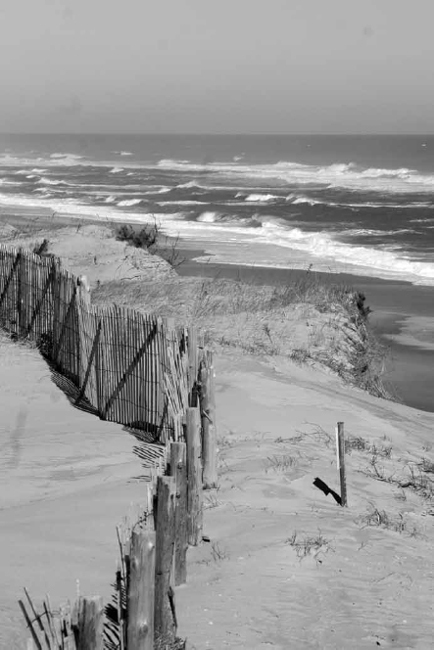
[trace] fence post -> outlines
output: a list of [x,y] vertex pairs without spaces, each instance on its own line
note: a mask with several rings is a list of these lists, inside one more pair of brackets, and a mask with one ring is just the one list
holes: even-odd
[[159,476],[157,480],[157,503],[155,516],[156,542],[155,587],[155,605],[154,616],[155,640],[162,639],[167,645],[175,640],[177,625],[173,590],[171,582],[172,575],[175,530],[174,526],[175,514],[176,485],[174,477]]
[[23,286],[24,255],[23,249],[19,247],[18,251],[17,256],[16,284],[17,282],[17,300],[16,311],[17,315],[16,330],[16,334],[18,338],[21,338],[23,327],[23,293],[24,295]]
[[75,603],[72,621],[72,627],[76,643],[77,650],[103,650],[103,617],[104,611],[102,598],[96,597],[89,599],[81,597]]
[[187,578],[186,557],[188,545],[187,534],[187,457],[186,444],[181,442],[172,442],[170,448],[170,474],[175,478],[176,486],[175,528],[174,574],[175,587],[185,583]]
[[137,650],[154,650],[154,614],[156,534],[148,521],[144,528],[133,530],[131,537],[130,554],[130,569],[127,598],[128,602],[127,641],[128,647]]
[[189,379],[188,383],[189,397],[189,406],[194,408],[197,404],[197,394],[195,388],[195,384],[197,383],[198,375],[198,368],[197,364],[198,360],[198,342],[197,331],[195,327],[191,326],[188,330],[188,350],[189,370],[188,375]]
[[188,541],[190,545],[197,546],[201,538],[203,514],[202,509],[202,474],[201,451],[201,438],[200,434],[201,426],[199,409],[191,407],[187,409],[186,418],[187,469],[187,493]]
[[201,365],[200,376],[201,391],[200,392],[200,401],[202,428],[202,449],[203,471],[203,485],[204,489],[213,488],[217,486],[217,439],[216,416],[214,385],[214,373],[212,356],[212,352],[208,351]]
[[341,503],[342,508],[347,506],[347,491],[346,482],[345,459],[345,449],[344,426],[344,422],[337,422],[336,435],[337,457],[337,463],[340,474],[340,481]]

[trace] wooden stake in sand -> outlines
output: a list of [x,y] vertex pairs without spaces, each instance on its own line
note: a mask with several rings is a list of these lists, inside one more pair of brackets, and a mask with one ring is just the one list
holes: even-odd
[[341,507],[347,507],[347,491],[346,482],[345,459],[345,449],[344,426],[344,422],[338,422],[336,429],[336,437],[337,459],[337,464],[340,476]]

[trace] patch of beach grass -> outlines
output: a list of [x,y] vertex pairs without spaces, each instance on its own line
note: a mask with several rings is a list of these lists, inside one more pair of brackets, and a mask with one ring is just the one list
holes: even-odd
[[312,554],[316,560],[319,553],[326,553],[333,549],[330,541],[322,535],[321,531],[318,531],[319,534],[299,536],[296,530],[289,538],[285,540],[285,544],[291,546],[295,551],[300,561]]
[[380,510],[375,504],[371,503],[366,514],[360,518],[361,523],[366,526],[381,527],[401,534],[406,533],[413,537],[418,536],[418,531],[416,527],[410,526],[401,513],[397,516],[393,516],[384,510]]

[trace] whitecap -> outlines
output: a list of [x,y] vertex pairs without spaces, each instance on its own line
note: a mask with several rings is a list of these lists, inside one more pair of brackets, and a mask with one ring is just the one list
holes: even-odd
[[130,207],[135,205],[139,205],[142,201],[141,197],[140,199],[132,199],[122,200],[117,203],[118,206],[121,207]]
[[176,186],[177,189],[190,189],[197,188],[202,189],[202,186],[200,185],[195,181],[190,181],[183,183]]
[[170,201],[159,201],[157,204],[160,206],[176,205],[189,206],[203,205],[207,205],[207,202],[202,201],[188,200],[172,200]]
[[76,160],[80,160],[84,157],[83,156],[75,154],[67,153],[53,153],[48,156],[52,159],[56,159],[59,160],[63,159]]
[[109,173],[115,174],[120,173],[125,170],[121,167],[113,167],[110,171]]
[[[298,196],[292,200],[292,204],[295,205],[303,204],[307,204],[311,206],[318,205],[319,205],[325,202],[320,201],[304,196]],[[328,203],[326,204],[330,205],[334,204]]]
[[[271,194],[263,194],[265,195],[253,193],[245,197],[245,201],[248,202],[269,202],[277,200],[281,198],[281,197]],[[238,196],[237,194],[235,198],[239,197]]]
[[51,185],[55,186],[63,183],[64,182],[60,180],[56,180],[45,177],[41,177],[39,181],[36,182],[46,185]]
[[[232,177],[239,180],[243,177],[262,181],[267,180],[279,181],[283,185],[296,185],[315,186],[319,188],[340,188],[387,193],[408,193],[434,191],[434,175],[421,173],[420,171],[404,167],[394,169],[369,167],[364,168],[352,162],[348,163],[337,162],[332,164],[323,166],[303,164],[289,161],[282,161],[270,164],[253,164],[249,165],[231,162],[225,162],[205,164],[194,163],[190,161],[165,159],[159,161],[158,166],[165,169],[187,173],[212,173],[217,176]],[[194,185],[198,183],[191,181]]]
[[220,219],[221,215],[219,212],[209,211],[207,211],[202,213],[198,216],[196,220],[199,222],[210,223],[214,223]]
[[143,192],[144,195],[152,195],[165,194],[171,191],[172,189],[171,187],[163,186],[160,187],[158,186],[154,189]]

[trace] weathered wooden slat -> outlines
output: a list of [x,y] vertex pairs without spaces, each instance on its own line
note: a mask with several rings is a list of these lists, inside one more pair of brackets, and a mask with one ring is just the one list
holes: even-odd
[[103,629],[104,615],[104,611],[102,598],[96,597],[89,599],[80,597],[75,604],[73,615],[73,621],[72,625],[77,645],[77,650],[103,650],[104,644]]
[[[101,319],[99,322],[89,358],[87,367],[84,379],[83,384],[80,389],[80,392],[76,399],[76,404],[78,405],[83,397],[89,377],[94,358],[97,352],[101,331]],[[94,406],[98,406],[94,404]]]
[[32,622],[26,610],[24,603],[20,599],[18,602],[26,622],[27,626],[29,629],[32,636],[33,641],[37,649],[38,650],[42,650],[42,646],[34,629],[33,626]]

